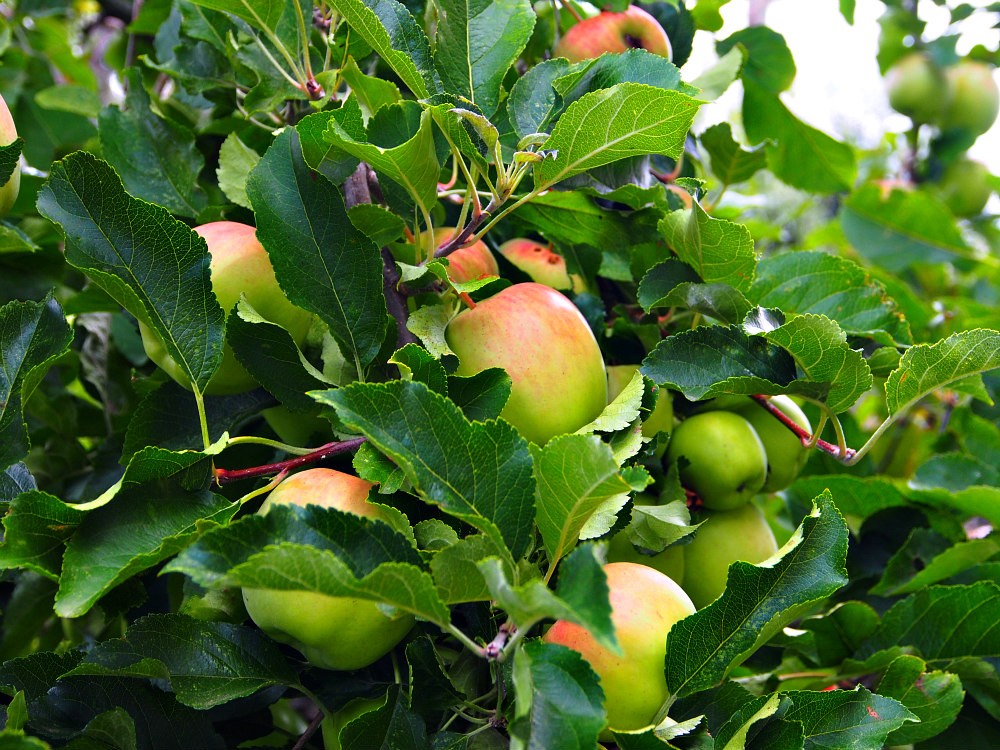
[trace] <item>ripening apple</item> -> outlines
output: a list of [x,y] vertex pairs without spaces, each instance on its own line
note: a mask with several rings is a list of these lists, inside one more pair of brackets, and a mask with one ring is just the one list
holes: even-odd
[[[808,450],[797,436],[776,418],[752,400],[748,400],[746,404],[735,411],[746,419],[754,429],[763,444],[767,458],[767,478],[762,489],[766,492],[775,492],[786,488],[793,482],[801,471],[808,457]],[[808,419],[796,403],[786,396],[779,395],[771,397],[770,402],[801,427],[811,434],[812,428]]]
[[632,49],[643,49],[669,59],[672,53],[669,38],[659,22],[648,12],[636,6],[630,6],[623,12],[603,12],[596,16],[583,20],[569,28],[554,48],[553,57],[563,57],[574,63],[597,57],[605,53],[620,53]]
[[551,245],[547,245],[525,238],[515,238],[504,243],[499,248],[500,252],[509,262],[536,282],[561,290],[583,291],[587,286],[579,274],[568,274],[565,258],[551,250]]
[[940,117],[945,105],[944,93],[946,85],[944,73],[925,52],[913,52],[903,57],[888,70],[884,78],[890,106],[897,111],[908,116],[917,124],[934,122]]
[[[10,211],[18,195],[20,183],[20,165],[16,165],[7,182],[0,189],[0,219]],[[8,107],[0,95],[0,145],[5,146],[13,142],[17,137],[16,127]]]
[[726,588],[729,567],[735,560],[758,564],[774,555],[778,549],[773,533],[761,511],[752,502],[734,510],[724,511],[706,511],[704,522],[698,528],[693,540],[682,548],[684,556],[684,575],[682,586],[698,609],[705,607],[719,597]]
[[[499,269],[495,258],[484,242],[478,241],[468,246],[457,249],[448,255],[448,276],[454,283],[461,283],[475,280],[488,276],[499,276]],[[438,247],[452,237],[456,231],[456,227],[439,227],[434,229],[434,248]],[[420,234],[420,243],[426,242],[426,232]]]
[[575,431],[597,417],[607,404],[607,380],[602,354],[588,323],[571,301],[561,293],[545,285],[529,282],[510,286],[457,315],[446,329],[446,341],[459,360],[456,375],[470,376],[490,367],[504,368],[512,380],[511,394],[500,415],[514,426],[523,437],[541,446],[554,436]]
[[[609,729],[623,731],[639,729],[650,725],[669,694],[665,678],[666,638],[674,623],[693,613],[694,605],[678,584],[669,577],[650,567],[627,562],[605,564],[614,628],[623,653],[620,657],[598,644],[586,629],[563,620],[557,621],[545,634],[543,641],[564,645],[581,653],[598,676],[605,695],[605,705]],[[611,739],[606,731],[601,738]]]
[[950,163],[945,169],[937,185],[942,199],[956,217],[964,218],[981,214],[993,191],[990,171],[983,163],[967,158],[960,158]]
[[[679,583],[683,580],[684,568],[684,553],[681,545],[670,546],[658,553],[650,555],[639,550],[629,539],[627,530],[622,530],[610,539],[607,554],[607,562],[629,562],[645,565],[659,571]],[[641,502],[637,500],[634,506],[641,507],[656,504],[651,502]]]
[[[210,256],[211,284],[213,292],[227,316],[243,293],[250,305],[264,318],[285,328],[300,347],[305,341],[313,318],[312,314],[292,304],[279,287],[266,251],[256,238],[254,228],[238,222],[220,221],[195,227],[194,231],[206,240]],[[258,384],[243,367],[227,343],[221,364],[203,392],[209,395],[239,394],[256,388]],[[180,365],[170,357],[159,338],[148,326],[141,322],[139,326],[146,355],[182,386],[190,388],[190,382]]]
[[945,95],[946,107],[939,122],[942,128],[963,128],[978,136],[991,128],[1000,110],[1000,92],[993,76],[993,67],[985,63],[973,61],[963,61],[946,69],[945,76],[947,82]]
[[[353,670],[367,666],[388,653],[410,630],[414,622],[412,615],[404,614],[391,618],[382,613],[374,601],[351,597],[338,597],[306,591],[243,588],[243,598],[250,617],[263,631],[279,642],[290,644],[303,653],[308,661],[323,668],[335,670]],[[312,504],[333,508],[375,520],[384,519],[382,511],[367,500],[372,484],[354,476],[326,468],[314,468],[290,476],[270,493],[259,512],[265,514],[277,503],[290,503],[302,506]]]
[[678,462],[682,457],[687,461],[678,463],[681,484],[695,492],[708,509],[731,510],[746,504],[765,485],[767,469],[767,458],[764,447],[755,430],[744,417],[729,411],[708,411],[690,416],[674,428],[666,455],[668,463]]

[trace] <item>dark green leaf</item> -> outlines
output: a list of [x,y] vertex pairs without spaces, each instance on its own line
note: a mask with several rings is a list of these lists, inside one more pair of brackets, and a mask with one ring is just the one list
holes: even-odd
[[742,149],[733,137],[729,123],[718,123],[705,130],[700,136],[700,140],[710,157],[712,173],[725,185],[733,185],[749,179],[758,171],[767,167],[766,154],[760,148],[749,151]]
[[920,724],[906,724],[890,734],[886,740],[887,744],[902,745],[918,742],[934,737],[953,723],[962,706],[964,695],[961,680],[954,674],[938,671],[926,672],[924,662],[916,656],[904,655],[892,662],[881,678],[876,689],[878,694],[897,700],[920,719]]
[[9,569],[23,567],[37,572],[54,581],[59,579],[64,548],[66,542],[86,515],[84,511],[79,510],[44,492],[33,490],[19,495],[12,501],[3,521],[5,531],[4,540],[0,547],[0,567]]
[[719,282],[727,283],[742,292],[748,291],[753,280],[756,262],[752,238],[745,226],[709,216],[696,202],[689,210],[671,212],[659,222],[659,231],[678,258],[696,270],[703,281],[710,283]]

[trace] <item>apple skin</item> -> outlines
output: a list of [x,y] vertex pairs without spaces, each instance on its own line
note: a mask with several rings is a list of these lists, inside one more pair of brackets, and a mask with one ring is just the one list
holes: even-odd
[[767,458],[764,446],[754,429],[744,417],[729,411],[708,411],[688,417],[674,429],[666,454],[667,463],[673,463],[683,456],[689,461],[688,465],[679,468],[681,484],[696,492],[708,509],[731,510],[744,505],[765,485],[767,470]]
[[[637,550],[623,530],[610,539],[607,554],[607,562],[628,562],[648,566],[666,575],[679,584],[683,580],[684,568],[684,553],[681,545],[673,545],[654,555],[645,554]],[[644,506],[656,504],[652,503],[635,502],[635,506]]]
[[684,575],[682,586],[698,609],[702,609],[720,596],[725,589],[730,564],[740,559],[755,565],[774,555],[778,549],[775,538],[764,516],[752,502],[740,508],[728,511],[707,511],[705,521],[698,529],[692,541],[683,547],[684,561]]
[[[499,276],[499,270],[496,259],[484,242],[478,241],[471,245],[455,250],[447,256],[449,264],[448,271],[449,278],[455,283],[461,283],[475,280],[488,276]],[[434,230],[434,247],[436,248],[452,237],[456,231],[456,227],[439,227]],[[426,232],[422,232],[420,236],[421,245],[426,242]]]
[[[767,478],[763,487],[763,492],[775,492],[786,488],[797,478],[808,458],[808,451],[796,435],[766,410],[751,400],[736,411],[751,424],[764,446],[768,465]],[[779,395],[771,397],[770,402],[801,427],[811,433],[812,427],[808,419],[796,403],[786,396]]]
[[[313,664],[330,670],[353,670],[367,666],[388,653],[410,630],[414,622],[413,615],[404,614],[394,618],[385,617],[374,601],[351,597],[336,597],[314,592],[243,588],[243,599],[251,619],[274,640],[294,646]],[[334,508],[372,519],[383,519],[382,511],[367,500],[371,484],[357,477],[330,469],[314,468],[291,476],[270,493],[259,512],[265,515],[276,503],[290,503],[302,506],[312,504]]]
[[542,284],[528,282],[510,286],[457,315],[446,329],[446,340],[459,359],[456,375],[470,376],[490,367],[502,367],[512,380],[511,394],[500,415],[514,426],[523,437],[541,446],[556,435],[573,432],[596,418],[607,404],[607,379],[601,351],[587,322],[571,301],[558,291]]
[[[221,221],[195,227],[193,231],[205,239],[211,257],[210,264],[212,289],[227,316],[243,293],[252,307],[264,318],[287,329],[299,347],[305,342],[313,317],[311,313],[292,304],[279,287],[266,251],[256,238],[254,228],[237,222]],[[238,361],[230,347],[226,343],[222,362],[203,392],[208,395],[221,395],[241,393],[257,388],[258,384]],[[139,326],[145,353],[179,384],[190,389],[191,384],[180,365],[170,357],[159,338],[148,326],[141,322]]]
[[[16,165],[8,181],[0,189],[0,218],[7,215],[17,198],[19,191],[21,170],[20,165]],[[7,146],[17,138],[17,131],[9,109],[1,95],[0,98],[0,145]]]
[[[695,612],[695,607],[679,585],[669,577],[650,567],[627,562],[617,562],[604,565],[612,610],[612,620],[623,654],[619,657],[598,644],[586,629],[563,620],[557,621],[542,638],[546,642],[564,645],[580,653],[598,675],[604,694],[609,728],[622,731],[635,730],[649,725],[669,695],[665,678],[666,637],[674,623]],[[606,731],[601,739],[612,739]]]
[[945,168],[938,185],[942,199],[956,217],[964,218],[981,214],[993,191],[990,182],[990,171],[983,163],[967,158],[961,158],[952,162]]
[[984,133],[992,127],[1000,110],[1000,91],[993,77],[993,67],[985,63],[970,61],[964,61],[950,67],[944,72],[947,84],[946,107],[939,122],[941,129],[956,128],[963,128],[977,135]]
[[526,238],[515,238],[504,243],[499,247],[500,252],[509,262],[536,282],[544,284],[558,290],[570,290],[577,292],[585,290],[586,285],[582,277],[577,274],[570,275],[567,270],[565,259],[560,255],[552,251],[550,246]]
[[640,48],[669,59],[672,53],[669,38],[657,20],[647,12],[636,6],[630,6],[623,12],[603,12],[591,18],[585,19],[568,29],[553,50],[553,57],[563,57],[574,63],[597,57],[605,53],[619,53]]
[[903,57],[886,72],[885,81],[889,104],[895,110],[910,117],[914,122],[919,124],[935,122],[945,109],[945,100],[942,93],[946,91],[946,80],[943,72],[925,52],[913,52]]

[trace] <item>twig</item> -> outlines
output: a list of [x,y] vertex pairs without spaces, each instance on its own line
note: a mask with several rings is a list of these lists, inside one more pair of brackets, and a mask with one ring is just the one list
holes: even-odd
[[316,715],[312,720],[306,729],[293,746],[292,750],[301,750],[306,744],[311,737],[317,730],[320,726],[324,718],[324,714],[322,711],[318,711]]
[[214,468],[214,475],[215,483],[219,486],[244,479],[268,476],[313,463],[328,457],[353,451],[366,441],[365,436],[342,441],[329,443],[308,454],[270,464],[244,469],[229,470]]
[[516,625],[509,619],[499,627],[498,633],[494,639],[484,647],[484,655],[487,659],[496,660],[500,658],[503,653],[509,639],[517,630]]
[[[812,443],[814,436],[795,422],[778,408],[771,403],[769,396],[761,395],[752,395],[751,398],[775,417],[798,437],[804,446],[808,446]],[[839,447],[821,439],[816,439],[815,444],[819,449],[842,461],[853,459],[857,451],[845,446],[843,456]]]

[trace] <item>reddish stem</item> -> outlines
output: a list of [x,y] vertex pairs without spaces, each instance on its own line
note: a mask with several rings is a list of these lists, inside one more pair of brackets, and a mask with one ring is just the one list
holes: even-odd
[[[798,437],[803,445],[809,445],[812,440],[812,435],[771,403],[770,396],[762,395],[752,395],[751,398],[768,411]],[[853,458],[856,453],[854,449],[846,448],[846,456],[841,456],[839,447],[819,438],[816,443],[816,447],[841,460]]]
[[308,454],[270,464],[245,469],[227,470],[218,468],[214,469],[215,483],[220,486],[238,480],[268,476],[313,463],[328,457],[356,450],[368,438],[361,437],[342,441],[329,443]]

